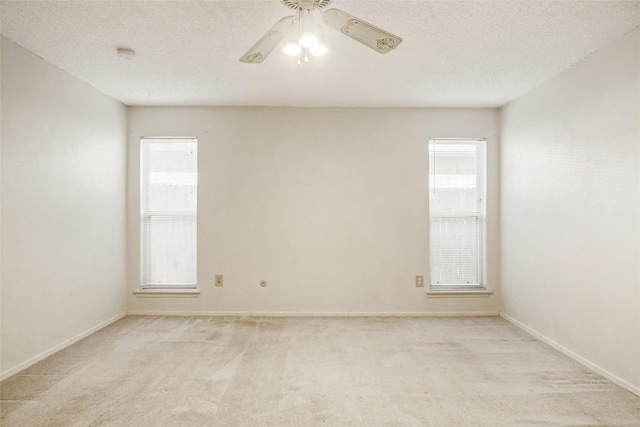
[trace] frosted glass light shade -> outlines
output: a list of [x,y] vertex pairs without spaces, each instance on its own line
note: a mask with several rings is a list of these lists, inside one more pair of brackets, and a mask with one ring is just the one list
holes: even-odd
[[309,48],[311,48],[318,45],[319,41],[317,37],[312,33],[303,33],[300,38],[299,40],[299,44],[304,47]]
[[292,56],[296,56],[300,54],[302,49],[300,45],[290,42],[288,43],[287,43],[283,49],[283,52],[288,55]]
[[324,46],[319,44],[310,48],[309,49],[309,53],[315,56],[321,56],[327,53],[328,49]]

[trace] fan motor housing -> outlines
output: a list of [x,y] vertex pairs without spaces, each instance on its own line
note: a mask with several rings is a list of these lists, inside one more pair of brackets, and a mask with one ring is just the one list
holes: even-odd
[[333,0],[281,0],[281,3],[287,7],[294,10],[299,10],[300,6],[303,1],[313,3],[314,6],[320,9],[327,7]]

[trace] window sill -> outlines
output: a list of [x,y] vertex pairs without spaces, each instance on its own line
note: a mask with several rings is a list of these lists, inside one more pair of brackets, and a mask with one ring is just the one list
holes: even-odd
[[428,298],[457,298],[480,297],[488,297],[494,294],[493,292],[485,289],[471,290],[448,290],[442,289],[444,290],[426,290],[425,293]]
[[200,293],[199,289],[152,289],[148,290],[133,291],[133,295],[137,297],[197,297]]

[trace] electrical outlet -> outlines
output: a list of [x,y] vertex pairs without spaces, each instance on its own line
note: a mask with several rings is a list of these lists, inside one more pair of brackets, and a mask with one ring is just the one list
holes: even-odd
[[223,275],[215,275],[215,286],[219,287],[223,286]]
[[415,286],[418,287],[424,287],[424,276],[420,275],[417,275],[415,278]]
[[261,287],[265,287],[267,286],[267,282],[263,280],[261,282],[260,280],[260,285]]

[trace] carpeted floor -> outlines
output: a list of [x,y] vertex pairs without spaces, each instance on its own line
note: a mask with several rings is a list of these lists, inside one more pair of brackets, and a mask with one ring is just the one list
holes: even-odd
[[377,318],[127,317],[1,383],[1,424],[7,426],[418,426],[640,426],[640,398],[602,378],[499,318]]

